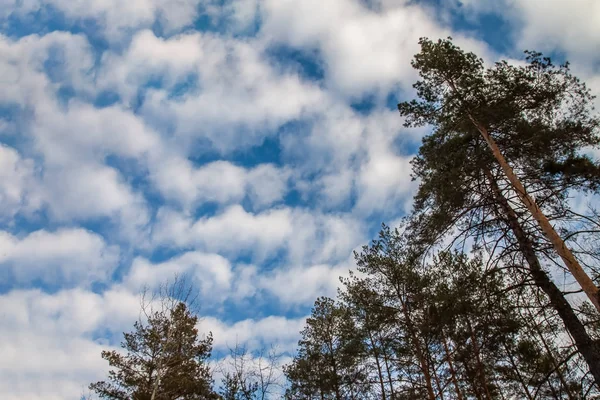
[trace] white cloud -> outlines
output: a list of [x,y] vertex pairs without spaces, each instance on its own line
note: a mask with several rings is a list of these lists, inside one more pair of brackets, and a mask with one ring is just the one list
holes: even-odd
[[[402,120],[396,111],[378,110],[366,116],[353,111],[348,107],[336,106],[329,110],[303,135],[293,132],[285,133],[282,138],[283,148],[287,157],[293,160],[303,158],[306,162],[298,164],[294,171],[298,180],[296,187],[306,195],[317,194],[320,208],[324,210],[334,210],[354,199],[354,212],[360,215],[369,215],[376,211],[384,211],[398,215],[404,213],[404,204],[413,193],[414,185],[411,181],[409,164],[412,154],[401,154],[400,148],[406,146],[416,146],[423,131],[419,129],[402,129]],[[303,176],[308,176],[309,180],[304,180]]]
[[35,191],[36,170],[33,160],[22,158],[20,154],[14,149],[4,145],[0,144],[0,204],[2,204],[0,211],[0,222],[8,221],[9,223],[12,219],[19,211],[36,209],[38,200]]
[[[94,94],[90,70],[94,64],[90,47],[84,36],[60,32],[54,32],[42,37],[34,35],[25,37],[15,41],[0,36],[0,72],[14,80],[2,85],[3,89],[0,93],[0,104],[16,104],[28,112],[14,116],[19,119],[20,135],[34,145],[27,151],[40,162],[36,167],[39,171],[37,180],[29,185],[29,198],[34,209],[47,206],[51,217],[61,221],[82,220],[101,217],[109,217],[121,224],[121,236],[131,238],[138,234],[148,221],[147,213],[144,199],[132,189],[117,170],[104,164],[105,158],[110,155],[140,159],[154,148],[160,148],[157,136],[145,126],[143,122],[129,112],[117,106],[98,110],[80,101],[70,101],[66,107],[60,106],[55,94],[61,85],[73,86],[81,94]],[[45,63],[55,57],[59,58],[52,62],[57,81],[53,82],[45,72]],[[12,197],[16,193],[13,184]]]
[[279,269],[260,278],[259,284],[262,289],[273,295],[281,302],[286,305],[290,305],[309,304],[313,302],[320,296],[326,296],[335,297],[336,291],[340,284],[340,276],[347,276],[351,264],[343,263],[334,267],[327,265],[317,265],[306,267],[296,267],[289,269]]
[[[404,1],[384,1],[379,7],[369,8],[362,2],[353,0],[331,0],[324,4],[316,0],[304,1],[300,3],[288,0],[265,0],[260,8],[264,24],[260,32],[270,41],[288,44],[295,47],[319,49],[323,57],[327,75],[327,83],[334,89],[346,95],[359,96],[365,92],[383,90],[385,95],[394,85],[410,86],[416,75],[410,64],[410,60],[414,54],[418,52],[418,38],[424,36],[435,38],[448,36],[451,32],[448,28],[442,27],[428,9],[416,4],[408,4]],[[458,35],[458,40],[466,43],[471,47],[483,47],[475,41],[465,39]]]
[[553,0],[514,0],[492,1],[457,0],[456,4],[462,5],[457,11],[461,11],[474,20],[482,13],[495,13],[504,17],[506,22],[514,29],[512,37],[516,42],[516,50],[520,52],[525,49],[549,52],[557,50],[564,51],[569,59],[574,59],[586,63],[598,61],[598,53],[590,50],[598,47],[600,43],[600,3],[594,0],[577,0],[573,1]]
[[49,93],[53,93],[62,85],[70,86],[82,94],[93,92],[90,72],[94,64],[92,49],[84,35],[55,31],[42,36],[32,35],[16,39],[12,39],[0,34],[0,83],[3,89],[0,93],[0,103],[15,104],[32,107],[38,106],[40,102],[49,101],[46,97]]
[[[268,64],[263,56],[260,42],[253,40],[240,40],[203,33],[184,34],[165,39],[159,38],[147,31],[135,35],[129,50],[121,56],[108,56],[105,62],[100,81],[104,87],[119,91],[129,101],[138,87],[152,79],[162,79],[163,88],[148,90],[141,112],[145,118],[158,126],[173,128],[178,138],[180,149],[198,149],[194,145],[200,140],[221,152],[262,143],[263,137],[287,121],[299,118],[316,111],[326,98],[318,86],[301,80],[296,74],[279,72]],[[168,92],[175,84],[185,82],[191,75],[197,79],[190,91],[175,98]]]
[[320,264],[287,266],[282,262],[277,269],[271,270],[261,269],[255,265],[239,264],[233,266],[227,259],[220,255],[189,251],[163,262],[153,263],[141,257],[136,258],[133,262],[130,270],[124,278],[123,285],[132,291],[140,291],[145,288],[153,290],[177,277],[182,277],[195,288],[203,301],[201,307],[203,313],[221,309],[223,301],[230,300],[241,308],[250,298],[256,308],[267,298],[277,298],[277,303],[287,308],[311,303],[320,295],[335,296],[340,276],[347,276],[348,272],[355,267],[352,254],[347,253],[342,261],[334,265]]
[[156,151],[160,146],[160,138],[139,119],[128,110],[115,106],[98,109],[90,105],[71,100],[66,110],[61,110],[55,103],[37,104],[34,122],[30,129],[36,139],[35,148],[44,155],[46,163],[63,165],[73,163],[85,163],[91,160],[102,162],[107,155],[113,155],[129,158],[140,158],[152,151]]
[[8,269],[17,282],[30,282],[38,279],[44,282],[56,285],[71,285],[76,284],[83,285],[98,281],[102,282],[110,278],[112,272],[119,262],[119,247],[107,245],[102,237],[94,233],[78,228],[72,229],[63,229],[53,232],[42,230],[31,233],[22,238],[16,237],[7,232],[0,231],[0,265]]
[[87,385],[106,376],[108,365],[99,355],[107,346],[92,340],[92,334],[98,329],[111,331],[115,334],[130,329],[139,312],[139,300],[137,296],[118,290],[112,290],[100,295],[73,288],[50,295],[37,290],[15,291],[0,295],[0,338],[0,354],[0,396],[4,399],[54,399],[77,398],[87,392]]
[[[53,399],[76,398],[87,392],[87,384],[106,378],[108,364],[99,356],[102,350],[115,349],[118,341],[122,340],[120,332],[132,330],[133,323],[139,316],[139,296],[118,288],[113,288],[102,294],[97,294],[78,289],[66,290],[53,294],[46,294],[37,290],[15,291],[0,295],[0,338],[0,352],[3,356],[0,360],[0,396],[4,399]],[[277,342],[281,351],[292,351],[305,318],[292,319],[276,316],[270,316],[259,320],[245,319],[230,324],[213,317],[201,318],[198,324],[200,334],[212,331],[215,337],[214,348],[218,351],[227,351],[228,346],[233,346],[237,343],[246,344],[249,349],[254,350]],[[103,340],[93,340],[99,331],[105,334],[107,330],[114,335],[110,344]]]
[[229,324],[212,317],[203,318],[198,322],[200,332],[212,332],[214,339],[213,345],[216,350],[227,350],[234,347],[237,344],[246,344],[249,351],[259,349],[264,345],[268,346],[277,342],[278,348],[282,351],[291,351],[294,349],[299,336],[299,332],[302,328],[304,324],[305,318],[291,319],[278,316],[270,316],[259,320],[248,319]]
[[164,262],[158,263],[152,263],[141,257],[135,259],[128,274],[123,283],[133,291],[139,291],[146,286],[151,289],[155,289],[178,276],[191,278],[190,284],[199,291],[199,295],[206,299],[211,309],[230,294],[233,277],[231,265],[229,261],[223,257],[215,254],[206,254],[198,252],[188,252]]
[[247,213],[240,205],[233,205],[214,217],[203,217],[196,221],[180,213],[167,209],[160,209],[157,216],[157,222],[153,231],[153,238],[156,244],[164,244],[179,247],[197,246],[206,251],[232,255],[253,251],[261,258],[276,250],[292,232],[292,228],[290,220],[290,209],[274,209],[255,214]]
[[589,50],[600,47],[600,3],[593,0],[580,0],[567,2],[554,0],[550,2],[538,0],[531,1],[513,0],[510,4],[511,16],[513,21],[522,21],[522,29],[519,35],[518,46],[524,49],[535,45],[538,50],[553,50],[557,48],[565,51],[569,54],[583,60],[594,61],[599,59],[598,53]]
[[256,262],[277,257],[281,251],[285,251],[287,260],[298,263],[316,263],[334,260],[345,259],[355,247],[363,240],[361,222],[347,215],[313,214],[307,210],[284,208],[269,209],[255,214],[247,212],[240,205],[235,205],[212,217],[203,217],[195,221],[190,217],[166,208],[159,210],[153,236],[156,245],[165,245],[173,247],[186,248],[192,247],[233,257],[250,254]]
[[151,27],[155,21],[159,21],[167,33],[179,30],[193,23],[198,14],[197,10],[201,0],[176,0],[175,2],[166,0],[136,0],[125,2],[114,0],[80,0],[76,1],[62,0],[3,0],[0,17],[5,18],[10,15],[21,17],[34,13],[45,13],[48,7],[53,7],[65,16],[71,23],[80,23],[90,19],[96,20],[107,38],[113,41],[121,39],[133,28]]
[[356,210],[368,214],[372,210],[383,211],[396,215],[403,214],[408,211],[401,206],[410,200],[416,187],[411,178],[411,164],[412,154],[398,154],[398,144],[394,145],[395,140],[402,140],[403,145],[414,143],[415,138],[408,135],[416,133],[394,135],[402,121],[397,114],[385,113],[378,113],[369,119],[369,128],[370,136],[365,145],[368,154],[358,170],[357,185],[358,196]]
[[101,165],[79,165],[75,168],[50,168],[45,172],[44,179],[46,183],[45,188],[45,193],[51,205],[51,213],[60,220],[69,220],[73,218],[98,217],[118,212],[129,204],[135,201],[135,196],[130,190],[129,186],[124,182],[115,169]]
[[260,209],[282,200],[287,190],[287,183],[290,174],[288,170],[277,167],[271,164],[262,164],[250,169],[244,168],[227,161],[217,161],[195,168],[191,161],[177,156],[172,156],[151,166],[151,178],[158,189],[167,200],[183,205],[186,209],[204,202],[215,202],[224,205],[241,202],[247,195],[254,205]]

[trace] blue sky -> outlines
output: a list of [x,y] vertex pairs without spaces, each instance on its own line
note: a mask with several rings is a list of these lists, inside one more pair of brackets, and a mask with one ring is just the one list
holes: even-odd
[[410,161],[425,131],[403,128],[395,103],[411,96],[415,74],[409,65],[419,37],[451,37],[489,62],[502,58],[519,59],[523,49],[535,49],[571,60],[574,71],[597,93],[600,85],[600,3],[594,0],[563,1],[521,0],[480,1],[338,0],[293,2],[286,0],[134,0],[0,0],[0,355],[0,396],[4,399],[77,399],[89,382],[99,379],[107,372],[99,351],[119,345],[121,331],[129,330],[139,311],[139,289],[157,286],[178,274],[188,276],[201,293],[202,331],[213,330],[217,356],[238,340],[253,348],[276,341],[284,352],[293,350],[304,319],[317,295],[334,295],[339,277],[354,267],[352,253],[376,234],[382,221],[393,224],[408,211],[415,184],[410,178]]

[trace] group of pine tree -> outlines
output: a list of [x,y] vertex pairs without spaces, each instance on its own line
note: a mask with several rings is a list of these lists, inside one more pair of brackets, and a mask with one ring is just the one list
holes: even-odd
[[571,74],[568,64],[557,66],[537,52],[526,52],[525,63],[499,62],[488,68],[475,54],[463,51],[449,39],[435,41],[420,39],[421,50],[411,63],[421,77],[414,86],[417,99],[397,105],[407,127],[431,127],[412,163],[414,179],[419,183],[412,211],[397,229],[383,226],[378,238],[355,254],[358,269],[342,280],[336,299],[319,298],[311,311],[292,361],[283,367],[285,386],[274,391],[264,388],[264,380],[244,374],[243,368],[227,372],[220,383],[214,384],[209,365],[212,336],[199,337],[194,314],[181,302],[136,324],[133,332],[125,335],[124,352],[103,352],[112,369],[107,380],[89,386],[101,398],[142,400],[199,399],[244,400],[274,398],[317,400],[376,399],[390,400],[427,399],[589,399],[600,393],[600,299],[597,285],[600,256],[600,219],[590,200],[587,205],[578,199],[594,199],[600,189],[600,167],[590,155],[600,144],[600,120],[594,113],[593,98],[585,84]]

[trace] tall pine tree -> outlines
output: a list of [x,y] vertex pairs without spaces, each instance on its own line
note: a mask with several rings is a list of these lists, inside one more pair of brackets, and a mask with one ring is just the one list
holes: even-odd
[[[538,53],[528,52],[527,66],[513,66],[503,61],[488,69],[484,68],[483,61],[474,54],[464,52],[449,40],[432,41],[421,38],[421,52],[416,55],[412,64],[423,78],[414,85],[419,99],[398,104],[400,113],[407,118],[407,125],[432,124],[435,128],[435,135],[441,140],[454,140],[458,146],[466,146],[476,135],[486,143],[488,160],[493,160],[502,172],[502,176],[538,225],[540,230],[597,309],[600,310],[600,292],[553,226],[531,193],[521,181],[529,174],[540,174],[538,167],[543,163],[547,172],[577,173],[577,165],[590,176],[595,176],[598,170],[592,161],[579,153],[583,146],[599,144],[598,120],[590,115],[591,96],[585,86],[569,72],[568,65],[557,67]],[[482,167],[483,172],[489,171],[490,167]]]
[[[591,115],[591,97],[585,86],[569,73],[568,66],[557,67],[537,53],[529,53],[527,65],[517,67],[501,62],[486,70],[481,60],[471,53],[465,53],[448,40],[441,40],[436,43],[421,39],[422,51],[416,56],[413,64],[420,72],[423,79],[415,84],[420,99],[398,104],[407,125],[433,124],[435,130],[425,138],[413,165],[414,176],[422,181],[415,199],[415,216],[413,226],[417,238],[424,244],[436,243],[448,231],[455,230],[455,235],[472,237],[486,245],[491,238],[490,250],[492,255],[510,256],[513,266],[526,265],[534,282],[547,295],[551,305],[560,316],[596,380],[600,382],[600,352],[597,343],[591,339],[572,307],[544,269],[539,255],[548,255],[548,247],[555,249],[572,272],[573,264],[560,253],[569,249],[562,245],[557,249],[555,241],[540,221],[542,209],[556,220],[568,210],[568,195],[570,189],[597,190],[594,178],[599,170],[593,161],[580,153],[584,146],[598,146],[598,120]],[[582,285],[594,304],[597,289],[586,274]],[[549,172],[549,165],[570,165],[574,163],[583,166],[579,169],[557,168]],[[506,158],[511,162],[510,170],[519,172],[519,184],[507,172]],[[530,193],[535,193],[538,201],[530,204]],[[513,258],[516,251],[522,260]]]

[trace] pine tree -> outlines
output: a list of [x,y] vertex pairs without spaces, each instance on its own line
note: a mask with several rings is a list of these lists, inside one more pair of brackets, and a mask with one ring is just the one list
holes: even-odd
[[361,368],[361,360],[364,353],[361,342],[356,334],[355,325],[346,308],[335,303],[333,299],[323,297],[316,301],[310,317],[307,320],[305,329],[301,333],[302,337],[299,343],[299,349],[292,363],[283,370],[291,384],[287,392],[287,398],[294,399],[309,399],[316,398],[341,400],[363,398],[365,376]]
[[176,399],[197,400],[219,399],[213,391],[211,373],[206,361],[211,356],[212,338],[210,334],[204,339],[199,338],[196,326],[197,318],[191,314],[184,303],[180,302],[171,309],[150,314],[147,322],[137,321],[132,332],[124,333],[124,341],[121,345],[125,352],[117,351],[102,351],[102,358],[108,361],[111,368],[107,380],[90,384],[89,388],[102,398],[120,400],[132,399],[137,400],[172,400]]
[[[583,83],[569,73],[568,65],[556,67],[539,53],[528,52],[528,66],[517,67],[501,62],[486,70],[482,60],[472,53],[466,53],[448,40],[440,40],[436,43],[426,39],[420,39],[421,52],[416,55],[412,64],[423,78],[414,85],[419,99],[398,104],[400,113],[407,118],[407,125],[432,124],[436,130],[434,136],[440,139],[453,141],[459,150],[477,138],[482,138],[488,149],[487,153],[478,152],[499,167],[503,176],[560,258],[599,311],[600,307],[599,290],[566,245],[521,179],[530,175],[539,175],[541,163],[549,173],[561,173],[566,180],[577,168],[567,168],[576,164],[591,177],[597,175],[598,168],[590,159],[579,154],[582,147],[588,145],[597,146],[600,142],[598,134],[599,120],[590,116],[591,96]],[[484,166],[483,171],[493,169]]]
[[[556,220],[568,212],[569,189],[594,190],[598,186],[585,178],[594,175],[598,166],[580,152],[583,146],[598,146],[598,120],[590,115],[590,96],[585,86],[570,74],[567,66],[557,68],[537,53],[529,53],[527,67],[514,67],[502,62],[487,70],[473,53],[465,53],[446,39],[435,43],[422,38],[422,52],[416,56],[414,64],[424,78],[415,85],[421,100],[398,104],[401,113],[407,117],[407,125],[431,123],[435,130],[425,138],[413,165],[414,176],[422,181],[415,199],[414,235],[422,244],[431,245],[453,229],[455,237],[474,238],[477,245],[483,244],[498,261],[508,262],[518,271],[522,265],[528,266],[529,276],[547,296],[552,306],[560,316],[595,378],[600,382],[600,354],[597,343],[591,339],[572,307],[544,269],[539,255],[548,256],[548,247],[555,248],[555,243],[547,238],[547,232],[531,220],[531,211],[523,192],[536,194],[537,204]],[[567,173],[559,168],[545,174],[540,172],[549,164],[570,164],[574,159],[584,166],[585,174],[573,170]],[[514,171],[518,171],[522,188],[515,186],[498,159],[498,150],[510,161]],[[482,133],[482,123],[489,137]]]
[[[352,319],[353,334],[347,336],[361,342],[361,355],[353,358],[352,369],[361,372],[364,379],[343,387],[339,394],[341,398],[382,399],[444,399],[491,399],[507,397],[534,399],[577,398],[583,387],[580,383],[583,377],[571,350],[561,348],[556,339],[560,334],[560,326],[545,320],[544,309],[537,304],[536,287],[527,285],[517,279],[517,285],[498,268],[489,269],[480,256],[469,257],[459,252],[442,252],[425,261],[413,253],[415,249],[408,246],[407,234],[384,227],[378,239],[356,256],[359,273],[344,279],[336,307]],[[333,358],[340,365],[342,353],[328,351],[328,335],[306,335],[316,324],[312,318],[303,332],[303,340],[293,364],[286,371],[290,382],[289,399],[340,399],[332,387],[327,363]],[[320,311],[314,315],[332,315]]]

